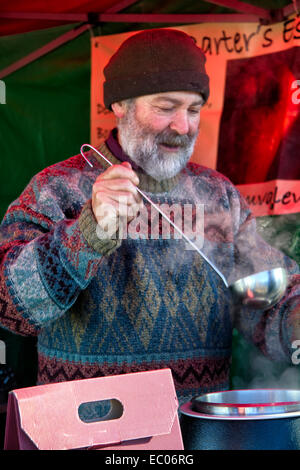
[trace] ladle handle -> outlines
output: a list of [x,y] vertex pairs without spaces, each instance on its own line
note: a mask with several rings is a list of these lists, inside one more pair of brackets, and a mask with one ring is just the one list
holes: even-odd
[[[177,225],[173,223],[171,219],[145,194],[137,187],[137,190],[143,198],[149,202],[151,206],[155,208],[170,225],[190,244],[215,271],[220,277],[224,283],[227,288],[228,284],[224,276],[199,248],[182,232]],[[85,147],[89,147],[107,162],[111,167],[112,164],[104,155],[90,144],[83,144],[80,150],[81,154],[90,166],[94,167],[84,154],[83,149]]]

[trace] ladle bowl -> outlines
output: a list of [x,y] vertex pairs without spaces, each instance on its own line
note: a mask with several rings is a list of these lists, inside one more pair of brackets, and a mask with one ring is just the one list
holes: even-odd
[[229,286],[233,299],[234,303],[247,308],[247,309],[264,310],[268,309],[275,305],[282,297],[286,291],[287,283],[287,274],[284,268],[280,267],[256,273],[240,279]]

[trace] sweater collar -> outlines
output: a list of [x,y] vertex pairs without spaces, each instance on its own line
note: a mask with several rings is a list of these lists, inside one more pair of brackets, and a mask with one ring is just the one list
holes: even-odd
[[[167,192],[171,190],[175,186],[176,186],[179,180],[179,173],[172,178],[160,181],[157,181],[153,178],[147,174],[131,160],[129,156],[125,154],[118,142],[116,136],[117,131],[115,128],[110,134],[107,140],[98,147],[96,148],[113,164],[120,164],[120,162],[128,161],[131,165],[133,169],[138,175],[140,181],[139,188],[142,190],[147,191],[153,193],[158,193]],[[102,159],[99,155],[93,152],[93,154],[98,161],[106,168],[110,165]]]
[[110,133],[106,141],[105,140],[106,145],[110,151],[119,161],[124,162],[128,161],[131,165],[133,170],[136,171],[140,170],[139,166],[133,161],[131,159],[123,150],[118,141],[117,134],[117,130],[115,127]]

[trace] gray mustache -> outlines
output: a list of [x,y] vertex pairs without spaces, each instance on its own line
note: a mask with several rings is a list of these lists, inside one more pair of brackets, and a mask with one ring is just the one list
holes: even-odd
[[156,137],[156,143],[158,144],[162,144],[172,146],[187,147],[193,142],[195,137],[187,134],[185,135],[180,135],[176,133],[168,131],[164,131],[157,136]]

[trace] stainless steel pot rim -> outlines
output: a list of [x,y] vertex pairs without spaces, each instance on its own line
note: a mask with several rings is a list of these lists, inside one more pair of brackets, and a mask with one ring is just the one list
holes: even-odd
[[263,389],[253,389],[231,390],[208,393],[193,397],[190,402],[190,407],[183,410],[190,412],[196,413],[196,416],[202,415],[202,417],[211,416],[214,418],[231,419],[235,418],[242,419],[256,419],[261,418],[266,419],[291,416],[300,416],[300,390],[288,389],[265,388]]
[[300,411],[295,411],[279,413],[267,414],[240,415],[228,415],[208,414],[197,412],[192,409],[192,402],[190,401],[180,406],[179,410],[182,414],[193,418],[211,420],[219,420],[226,421],[226,420],[230,421],[234,420],[239,421],[245,421],[278,419],[282,419],[295,418],[300,417]]

